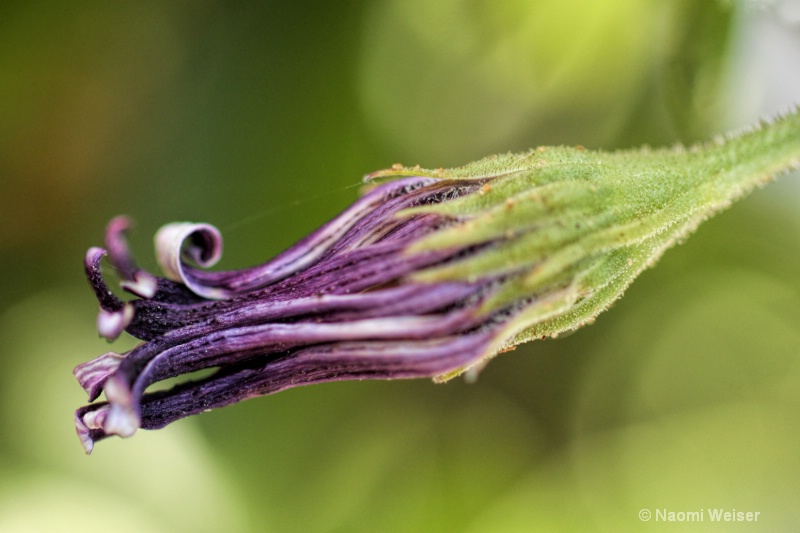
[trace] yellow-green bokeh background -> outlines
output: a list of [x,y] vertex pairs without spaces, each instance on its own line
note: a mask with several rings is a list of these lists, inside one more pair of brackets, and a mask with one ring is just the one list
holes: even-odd
[[[100,243],[106,220],[122,212],[137,221],[132,243],[144,267],[154,268],[149,238],[160,225],[178,219],[218,224],[227,238],[223,268],[263,262],[356,199],[360,175],[396,162],[449,167],[495,152],[565,142],[599,148],[694,141],[786,107],[800,95],[800,19],[781,1],[737,2],[678,0],[539,1],[367,0],[346,2],[3,2],[0,6],[0,531],[338,531],[668,531],[676,525],[639,521],[640,508],[691,511],[712,507],[761,512],[759,522],[729,527],[743,531],[795,531],[800,516],[800,175],[788,176],[709,222],[637,281],[626,296],[591,327],[564,338],[525,346],[492,362],[476,383],[384,382],[339,383],[294,390],[178,422],[163,430],[103,442],[86,458],[73,432],[72,411],[86,400],[71,374],[72,367],[109,349],[94,333],[95,302],[81,272],[84,249]],[[724,530],[707,522],[682,525],[691,531]],[[133,345],[123,338],[114,349]]]

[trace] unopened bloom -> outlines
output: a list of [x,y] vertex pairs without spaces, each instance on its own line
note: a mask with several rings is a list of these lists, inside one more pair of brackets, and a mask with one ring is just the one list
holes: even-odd
[[[701,147],[660,151],[594,152],[576,148],[542,148],[523,154],[495,156],[451,171],[397,167],[368,176],[369,181],[394,179],[377,185],[336,218],[266,264],[237,271],[209,272],[221,253],[221,235],[212,225],[184,223],[166,225],[155,237],[163,278],[137,268],[124,239],[129,222],[120,216],[108,225],[105,249],[91,248],[86,255],[86,273],[100,303],[98,331],[112,340],[124,331],[144,341],[126,354],[108,353],[75,368],[75,376],[94,402],[103,392],[107,401],[89,404],[76,412],[77,433],[88,453],[99,439],[112,435],[131,436],[138,428],[155,429],[192,414],[301,385],[338,380],[434,377],[442,380],[479,367],[492,356],[519,343],[580,327],[609,306],[643,269],[710,215],[800,160],[800,121],[797,112],[764,128]],[[123,301],[110,290],[101,273],[101,260],[106,254],[133,300]],[[146,392],[150,384],[211,367],[214,374],[164,391]]]

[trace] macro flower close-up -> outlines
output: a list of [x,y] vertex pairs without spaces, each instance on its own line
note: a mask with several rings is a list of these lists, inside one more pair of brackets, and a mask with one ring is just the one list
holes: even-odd
[[[104,391],[107,400],[76,411],[77,434],[88,453],[96,441],[113,434],[128,438],[139,428],[156,429],[180,418],[256,396],[325,381],[427,377],[442,379],[478,369],[488,358],[523,341],[552,336],[582,326],[615,301],[641,270],[713,213],[800,163],[800,112],[795,111],[773,123],[710,145],[664,151],[593,153],[580,148],[539,148],[527,153],[493,157],[451,171],[396,167],[367,176],[369,180],[412,174],[374,187],[342,214],[266,264],[238,271],[206,272],[186,262],[211,267],[222,254],[220,231],[207,224],[177,223],[162,227],[155,238],[158,260],[166,277],[161,279],[136,267],[125,241],[128,220],[117,217],[108,226],[105,249],[91,248],[86,255],[86,273],[100,303],[98,333],[113,340],[124,330],[145,342],[124,355],[110,352],[77,367],[73,373],[93,401]],[[124,303],[108,288],[101,271],[101,260],[107,252],[125,290],[140,298]],[[210,368],[219,368],[211,376],[151,394],[145,390],[158,381]]]

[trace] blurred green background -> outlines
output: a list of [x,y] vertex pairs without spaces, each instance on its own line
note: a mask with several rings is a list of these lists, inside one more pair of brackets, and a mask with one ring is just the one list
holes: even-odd
[[[175,219],[216,223],[227,239],[222,269],[259,263],[285,248],[356,199],[361,175],[397,162],[433,167],[461,165],[491,153],[562,142],[600,148],[689,143],[785,109],[800,96],[800,16],[794,3],[675,0],[537,1],[382,0],[339,2],[0,2],[0,531],[321,531],[666,531],[671,525],[639,521],[639,509],[693,511],[711,507],[761,512],[758,524],[740,524],[741,531],[796,531],[800,516],[800,175],[787,176],[708,223],[643,276],[597,324],[558,341],[535,342],[493,361],[475,384],[434,385],[428,381],[339,383],[293,390],[177,422],[164,430],[101,442],[87,458],[73,431],[72,411],[86,401],[70,370],[110,348],[94,334],[96,303],[82,276],[84,249],[100,244],[107,219],[124,212],[137,222],[131,242],[144,268],[155,269],[150,242],[156,228]],[[692,531],[721,530],[709,521],[684,525]],[[111,349],[124,350],[134,342],[122,338]]]

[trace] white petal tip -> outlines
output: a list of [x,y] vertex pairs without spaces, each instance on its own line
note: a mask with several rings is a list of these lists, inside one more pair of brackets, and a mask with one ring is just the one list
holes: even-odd
[[120,284],[123,289],[133,294],[145,299],[151,298],[156,294],[157,288],[157,279],[153,276],[143,271],[138,271],[133,275],[134,279],[122,281]]
[[134,309],[130,304],[126,304],[120,311],[108,311],[101,309],[97,318],[97,329],[100,336],[110,340],[115,340],[132,321],[134,314]]

